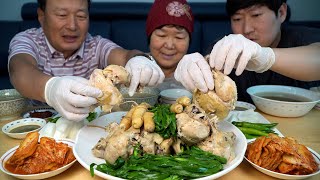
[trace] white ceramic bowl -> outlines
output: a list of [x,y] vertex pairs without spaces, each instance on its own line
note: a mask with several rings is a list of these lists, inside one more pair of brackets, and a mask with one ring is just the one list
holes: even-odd
[[[46,123],[47,122],[43,119],[39,118],[26,118],[22,119],[10,122],[4,125],[2,128],[3,133],[4,133],[10,137],[17,139],[24,139],[29,132],[39,131]],[[15,130],[18,131],[22,128],[28,131],[20,132],[14,132]]]
[[[276,85],[256,85],[258,86],[253,86],[247,89],[247,92],[251,97],[256,107],[265,113],[276,116],[283,117],[297,117],[302,116],[309,112],[320,100],[320,95],[316,93],[306,89],[296,87]],[[291,100],[287,100],[288,98],[298,100],[300,99],[305,101],[303,102],[292,102]],[[275,100],[270,97],[265,96],[277,96],[277,99],[280,98],[283,100]]]
[[[9,150],[4,154],[2,156],[0,160],[0,170],[9,175],[15,177],[19,179],[43,179],[51,177],[59,174],[63,172],[72,166],[76,161],[76,159],[68,164],[55,170],[47,172],[35,174],[24,175],[20,174],[16,174],[9,171],[4,166],[6,161],[14,154],[16,150],[19,146],[17,146]],[[57,142],[61,142],[67,144],[68,144],[69,147],[73,148],[74,144],[74,142],[70,140],[62,139],[60,140],[56,140]]]
[[123,96],[123,102],[125,102],[118,107],[120,108],[116,110],[119,111],[129,111],[134,103],[132,101],[136,102],[138,104],[145,102],[151,105],[151,106],[155,105],[158,101],[159,94],[160,92],[158,88],[152,87],[144,87],[139,90],[131,97],[128,94],[128,88],[124,87],[120,88],[120,90]]
[[28,103],[27,99],[23,97],[14,89],[2,89],[4,90],[0,90],[0,119],[3,120],[13,119],[13,117],[15,117],[20,116],[20,115],[25,109],[28,105]]
[[168,104],[172,104],[176,102],[176,99],[180,98],[178,97],[186,96],[190,98],[191,100],[192,98],[192,93],[184,89],[167,89],[160,92],[160,99],[161,103]]
[[[316,87],[311,87],[310,90],[319,94],[320,94],[320,86]],[[320,102],[318,102],[315,107],[315,108],[320,110]]]
[[[261,167],[255,164],[249,160],[245,157],[244,157],[251,165],[259,171],[267,175],[280,179],[305,179],[316,175],[320,173],[320,168],[318,171],[311,174],[305,175],[292,175],[280,173],[269,170]],[[320,165],[320,155],[310,148],[307,149],[311,152],[315,160],[318,164],[318,168]]]

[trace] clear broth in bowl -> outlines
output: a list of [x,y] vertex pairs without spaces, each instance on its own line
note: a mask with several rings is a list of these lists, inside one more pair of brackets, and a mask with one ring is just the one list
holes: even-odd
[[42,126],[36,125],[23,125],[25,126],[20,126],[12,129],[12,130],[9,131],[9,133],[22,133],[32,131],[37,129],[41,127]]
[[274,93],[276,92],[264,92],[260,93],[256,93],[255,95],[263,98],[274,100],[280,101],[293,102],[311,102],[312,100],[303,96],[298,95],[294,94],[292,94],[280,92]]

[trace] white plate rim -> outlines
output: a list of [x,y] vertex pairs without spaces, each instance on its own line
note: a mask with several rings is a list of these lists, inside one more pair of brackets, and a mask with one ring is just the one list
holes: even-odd
[[[93,163],[100,164],[106,162],[102,159],[94,157],[91,153],[92,146],[98,142],[99,138],[97,138],[100,133],[104,138],[107,133],[103,129],[85,126],[78,132],[75,142],[75,146],[73,148],[73,152],[78,162],[86,169],[90,171],[90,164]],[[226,127],[234,130],[237,138],[236,142],[239,146],[238,150],[238,154],[236,156],[232,161],[225,165],[223,170],[215,174],[204,177],[198,179],[200,180],[209,179],[213,179],[218,178],[226,174],[231,171],[239,165],[243,160],[247,145],[246,140],[244,136],[240,131],[240,130],[230,123],[226,121],[222,121],[217,125],[222,127]],[[121,117],[127,112],[114,112],[116,113],[111,113],[100,117],[100,118],[93,121],[91,125],[97,125],[101,124],[105,125],[113,121],[120,121],[120,119],[116,119],[111,116]],[[108,179],[114,179],[118,180],[122,178],[112,176],[96,170],[95,169],[94,174],[100,177]],[[85,147],[80,146],[82,142],[87,142]],[[89,160],[90,158],[91,162],[87,164],[86,160]],[[84,134],[86,133],[90,133],[90,137]],[[97,139],[91,140],[89,139],[93,137]],[[98,135],[91,134],[96,132]],[[80,154],[84,152],[85,155]],[[106,122],[100,122],[104,120]]]
[[269,170],[259,166],[252,162],[244,156],[244,159],[251,164],[254,168],[263,173],[270,176],[281,179],[303,179],[316,175],[320,173],[320,155],[312,149],[308,147],[307,148],[311,153],[315,159],[318,164],[318,171],[311,174],[305,175],[293,175],[280,173]]
[[[23,175],[19,174],[15,174],[8,171],[4,168],[4,164],[13,154],[19,146],[19,145],[12,148],[5,153],[4,153],[0,159],[0,164],[1,162],[0,169],[0,170],[8,175],[21,179],[42,179],[51,177],[59,174],[70,168],[77,160],[77,159],[74,160],[68,164],[53,171],[46,172],[35,174]],[[74,143],[72,140],[66,139],[61,139],[57,140],[54,141],[58,142],[62,142],[66,144],[68,144],[68,146],[72,148],[74,147]]]

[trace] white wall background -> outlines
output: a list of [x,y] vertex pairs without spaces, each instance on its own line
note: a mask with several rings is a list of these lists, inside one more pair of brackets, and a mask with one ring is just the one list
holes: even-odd
[[[291,19],[292,20],[296,21],[309,20],[315,20],[320,21],[320,1],[318,0],[287,0],[292,12]],[[0,11],[0,20],[17,21],[21,20],[20,11],[21,11],[21,7],[24,3],[31,2],[36,2],[36,0],[1,0]],[[125,2],[134,2],[138,1],[145,2],[153,2],[153,0],[92,0],[92,2],[106,2],[110,1]],[[188,2],[223,2],[226,0],[188,0]]]

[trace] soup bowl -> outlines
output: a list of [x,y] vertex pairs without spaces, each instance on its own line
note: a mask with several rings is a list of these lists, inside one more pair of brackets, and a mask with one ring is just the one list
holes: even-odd
[[132,107],[134,105],[139,104],[143,102],[145,102],[151,105],[151,106],[155,105],[158,101],[159,94],[160,92],[158,88],[152,87],[144,87],[136,91],[133,96],[130,97],[128,93],[128,88],[126,87],[121,87],[120,90],[121,95],[122,93],[123,99],[123,103],[118,107],[116,107],[112,110],[117,111],[129,111]]
[[184,89],[167,89],[160,92],[160,102],[164,104],[174,104],[179,97],[186,96],[192,100],[192,93]]
[[290,86],[274,85],[256,85],[258,86],[253,86],[247,89],[247,93],[249,94],[255,105],[258,109],[265,113],[276,116],[283,117],[297,117],[302,116],[308,113],[320,100],[320,95],[316,93],[306,89],[295,87]]
[[3,133],[4,133],[10,137],[17,139],[24,139],[28,133],[36,131],[38,131],[46,124],[46,120],[45,119],[37,118],[25,118],[10,122],[4,125],[2,128]]

